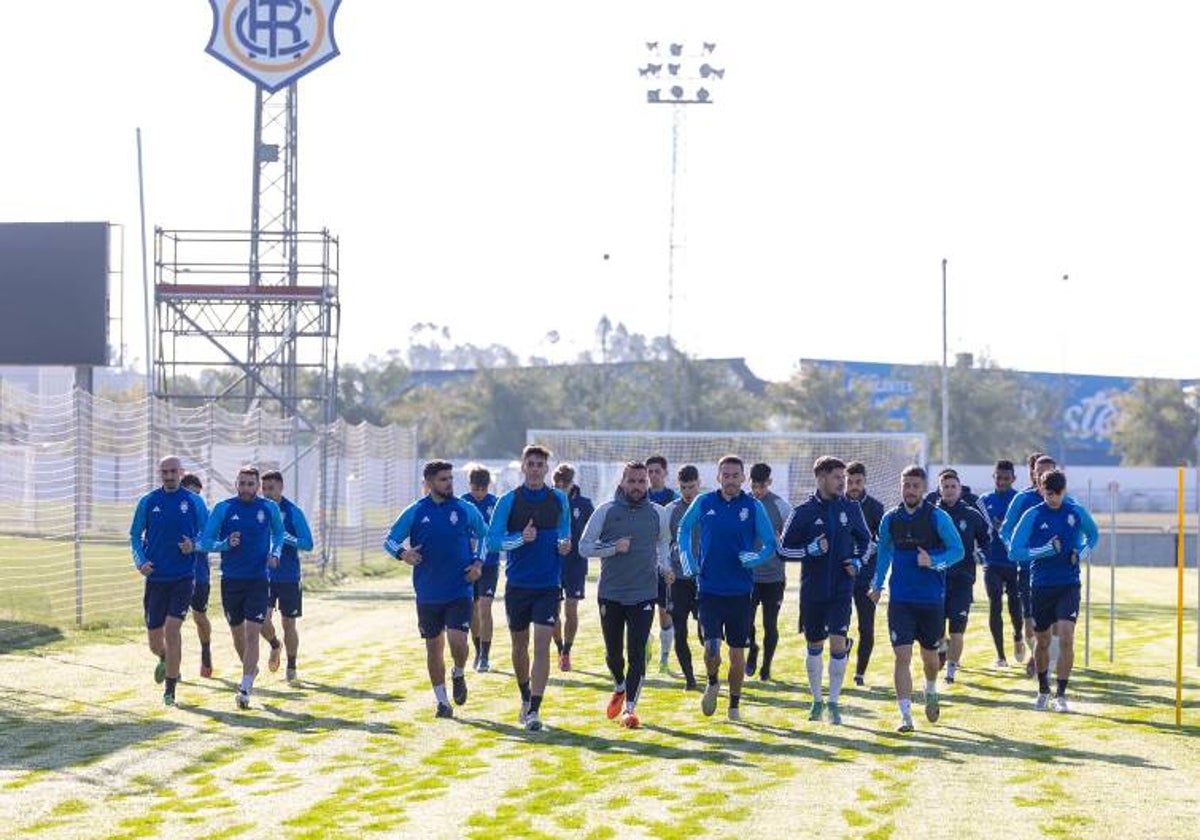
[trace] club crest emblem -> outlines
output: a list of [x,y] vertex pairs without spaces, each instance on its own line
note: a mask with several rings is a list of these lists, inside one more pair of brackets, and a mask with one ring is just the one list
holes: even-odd
[[746,508],[742,508],[739,513],[739,519],[744,522],[749,519],[749,510]]
[[205,51],[272,94],[340,54],[332,31],[341,0],[209,0],[214,25]]
[[265,511],[259,510],[256,517],[258,522],[261,524],[266,521],[266,516]]
[[456,525],[459,519],[457,511],[451,511],[449,515],[449,520],[452,525]]
[[185,500],[180,502],[180,511],[185,514],[189,511],[189,503]]

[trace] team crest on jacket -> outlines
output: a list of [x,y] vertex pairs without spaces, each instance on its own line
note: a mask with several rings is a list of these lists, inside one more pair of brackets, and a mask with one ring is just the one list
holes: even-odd
[[1075,518],[1073,514],[1068,514],[1067,520],[1068,526],[1074,527],[1075,523]]
[[189,510],[189,506],[188,501],[184,500],[180,502],[180,511],[186,514]]
[[258,522],[261,524],[265,522],[266,518],[265,511],[259,510],[256,517]]
[[573,511],[573,516],[575,519],[579,519],[581,515],[581,509],[576,507]]
[[488,506],[486,510],[486,517],[490,520],[493,514],[494,506]]
[[739,514],[739,519],[744,522],[748,520],[749,516],[749,508],[742,508]]
[[959,530],[965,533],[967,531],[968,525],[968,521],[964,519],[959,521]]
[[848,518],[846,512],[842,511],[839,516],[840,523],[844,526],[848,524]]
[[456,525],[459,518],[457,512],[452,510],[449,515],[449,520],[452,525]]

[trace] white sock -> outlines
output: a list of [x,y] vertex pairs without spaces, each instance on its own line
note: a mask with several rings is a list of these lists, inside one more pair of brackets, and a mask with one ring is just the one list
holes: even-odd
[[242,693],[249,694],[252,690],[254,679],[254,674],[243,674],[239,687]]
[[442,705],[449,705],[445,684],[433,686],[433,691],[438,703]]
[[660,640],[661,646],[660,659],[662,663],[668,663],[669,659],[669,654],[673,647],[675,631],[674,626],[660,631]]
[[614,688],[614,693],[624,693],[626,690],[626,685],[624,681],[620,683],[615,685]]
[[959,666],[957,662],[947,662],[947,675],[952,678],[955,676]]
[[836,705],[839,701],[840,693],[846,674],[848,663],[848,656],[844,655],[840,658],[831,657],[829,664],[829,702]]
[[931,680],[927,679],[925,682],[925,694],[936,694],[937,690],[937,684],[936,679]]
[[625,706],[625,711],[628,713],[634,713],[636,705],[636,701],[631,699],[627,699]]
[[822,700],[822,686],[824,661],[821,654],[816,654],[808,653],[806,659],[806,667],[810,689],[814,703]]
[[451,673],[452,677],[462,677],[464,673],[463,669],[456,666],[453,666]]
[[907,718],[911,717],[911,698],[898,699],[898,706],[902,717]]

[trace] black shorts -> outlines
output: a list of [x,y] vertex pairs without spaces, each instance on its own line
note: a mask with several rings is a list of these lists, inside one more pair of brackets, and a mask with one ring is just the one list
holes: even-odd
[[474,582],[474,599],[478,600],[482,598],[494,599],[498,586],[500,565],[496,564],[482,566],[480,577]]
[[1034,628],[1036,632],[1044,632],[1051,629],[1057,621],[1069,621],[1075,624],[1079,612],[1081,600],[1081,584],[1068,584],[1057,586],[1032,588],[1032,605]]
[[1025,566],[1018,566],[1017,578],[1018,582],[1018,594],[1020,601],[1023,619],[1032,619],[1033,615],[1033,607],[1031,589],[1031,567],[1027,565]]
[[587,559],[564,558],[561,576],[561,599],[583,600],[585,596],[587,572]]
[[269,607],[278,610],[281,616],[291,619],[301,617],[302,613],[302,585],[298,582],[270,582]]
[[553,627],[557,624],[560,588],[532,589],[508,586],[504,598],[508,626],[511,631],[520,632],[527,630],[531,624]]
[[222,605],[226,619],[230,627],[240,626],[245,620],[261,624],[265,619],[270,600],[270,584],[268,579],[232,579],[223,577],[221,583]]
[[207,611],[211,588],[210,583],[204,583],[196,582],[193,588],[193,592],[191,598],[191,609],[196,612],[201,613],[206,613]]
[[186,617],[193,593],[194,576],[171,581],[145,581],[143,604],[146,627],[151,631],[163,627],[168,617],[173,617],[182,620]]
[[906,603],[890,601],[888,607],[888,623],[890,639],[893,647],[911,645],[917,641],[924,650],[936,650],[943,633],[945,622],[943,604]]
[[801,601],[801,617],[805,638],[810,643],[822,642],[831,635],[835,635],[844,637],[848,635],[853,601],[852,591],[827,601]]
[[1017,567],[1013,565],[988,565],[985,570],[984,579],[988,598],[993,601],[1001,599],[1006,590],[1011,592],[1018,593],[1018,578]]
[[775,608],[781,608],[784,600],[786,581],[779,581],[775,582],[756,582],[752,591],[752,608],[765,604]]
[[973,582],[964,580],[948,579],[946,583],[946,589],[944,610],[950,633],[964,633],[967,625],[971,605],[973,601]]
[[732,648],[744,649],[750,646],[751,593],[739,595],[719,595],[700,593],[698,599],[699,624],[705,640],[722,639]]
[[694,618],[698,618],[698,606],[697,585],[694,579],[677,576],[670,588],[671,594],[672,615],[686,617],[689,613]]
[[444,603],[417,603],[419,633],[422,639],[435,639],[445,630],[454,630],[464,632],[470,632],[473,603],[471,599],[463,598]]

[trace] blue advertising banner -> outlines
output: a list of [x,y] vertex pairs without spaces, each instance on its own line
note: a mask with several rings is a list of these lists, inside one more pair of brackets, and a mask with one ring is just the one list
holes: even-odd
[[[1131,388],[1136,380],[1130,377],[1034,372],[1016,372],[1056,393],[1065,395],[1064,408],[1054,440],[1046,443],[1062,453],[1065,463],[1079,465],[1114,465],[1120,458],[1111,451],[1111,435],[1118,416],[1116,397]],[[889,428],[894,431],[920,431],[913,428],[910,415],[910,406],[916,386],[914,379],[921,367],[912,365],[815,359],[802,359],[801,367],[840,368],[845,371],[847,387],[864,386],[874,394],[878,404],[887,406]]]

